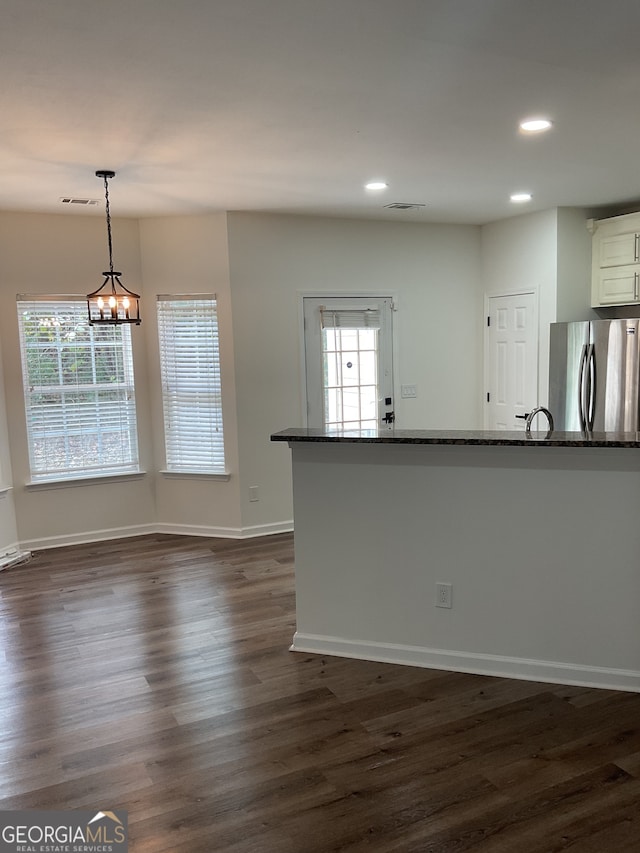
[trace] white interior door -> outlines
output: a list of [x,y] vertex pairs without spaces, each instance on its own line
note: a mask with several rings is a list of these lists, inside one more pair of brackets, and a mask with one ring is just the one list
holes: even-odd
[[485,372],[487,384],[485,410],[485,428],[490,429],[518,430],[524,429],[525,423],[523,416],[537,406],[538,370],[538,328],[536,312],[536,294],[529,292],[515,295],[488,297],[486,335],[487,368]]
[[340,430],[392,428],[394,420],[392,352],[392,315],[393,303],[391,298],[340,297],[332,298],[303,297],[304,339],[307,421],[308,426]]

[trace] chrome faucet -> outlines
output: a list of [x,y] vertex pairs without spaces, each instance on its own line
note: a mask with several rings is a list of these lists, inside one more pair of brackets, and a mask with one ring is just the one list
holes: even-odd
[[551,413],[547,408],[539,406],[534,409],[528,414],[525,416],[526,418],[525,430],[527,434],[531,434],[531,426],[533,420],[537,414],[542,413],[546,415],[548,422],[548,435],[554,430],[554,422]]

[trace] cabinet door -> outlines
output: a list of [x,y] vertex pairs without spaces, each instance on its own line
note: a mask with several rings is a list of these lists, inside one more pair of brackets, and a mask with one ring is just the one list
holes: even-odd
[[639,234],[631,232],[608,237],[602,236],[599,242],[599,266],[602,268],[619,266],[632,264],[639,262]]
[[601,270],[599,276],[598,300],[596,304],[605,305],[630,304],[638,301],[639,280],[638,265],[619,267],[608,270]]

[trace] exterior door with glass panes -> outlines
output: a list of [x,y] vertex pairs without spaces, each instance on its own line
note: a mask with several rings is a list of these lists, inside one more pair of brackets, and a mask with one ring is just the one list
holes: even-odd
[[342,297],[332,298],[303,297],[305,369],[308,426],[336,430],[391,429],[395,420],[393,400],[392,337],[392,323],[393,303],[391,298]]

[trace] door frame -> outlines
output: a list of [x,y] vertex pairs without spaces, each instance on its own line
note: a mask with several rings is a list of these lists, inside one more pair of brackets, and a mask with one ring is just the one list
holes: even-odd
[[489,300],[494,298],[513,297],[531,295],[534,299],[534,327],[537,338],[536,357],[536,405],[539,405],[540,393],[540,302],[539,290],[536,286],[514,290],[490,292],[484,293],[482,324],[483,322],[483,382],[482,397],[483,429],[489,429],[489,406],[486,397],[490,381],[489,368],[490,355],[489,338],[489,333],[487,325],[487,318],[490,312],[489,308],[490,304]]
[[399,296],[396,290],[367,290],[363,291],[347,290],[297,290],[298,314],[299,371],[300,379],[299,383],[300,409],[302,427],[308,427],[305,338],[304,317],[304,298],[345,299],[365,298],[370,299],[390,299],[392,303],[392,382],[394,402],[394,409],[397,415],[396,389],[400,387],[398,383],[398,370],[399,360],[398,337],[397,324],[393,318],[397,314],[399,306]]

